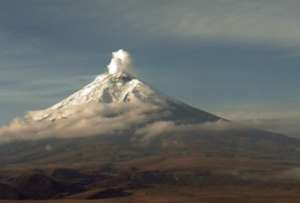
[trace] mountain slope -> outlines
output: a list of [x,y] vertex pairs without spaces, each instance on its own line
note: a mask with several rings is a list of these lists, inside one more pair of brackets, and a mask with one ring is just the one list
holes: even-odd
[[156,92],[147,85],[134,77],[123,73],[119,73],[115,74],[103,74],[99,76],[92,82],[83,88],[50,108],[43,110],[31,112],[26,116],[27,119],[31,119],[35,121],[39,121],[46,120],[53,121],[61,119],[66,119],[78,111],[78,108],[91,104],[95,104],[101,106],[101,108],[105,108],[110,105],[130,105],[143,106],[151,105],[159,107],[162,109],[169,110],[173,117],[181,118],[183,122],[187,119],[202,122],[219,120],[220,118],[206,112],[202,111],[180,102],[171,99]]
[[104,161],[116,161],[126,159],[140,158],[147,156],[167,154],[178,155],[190,155],[217,154],[221,156],[243,156],[283,158],[295,159],[299,154],[300,141],[296,139],[277,134],[250,128],[236,124],[163,95],[154,90],[149,86],[135,77],[130,70],[131,59],[127,52],[120,50],[113,53],[113,57],[108,67],[108,72],[98,76],[95,80],[70,96],[53,106],[43,110],[30,112],[22,119],[17,119],[10,124],[0,129],[0,161],[4,164],[33,163],[40,164],[54,163],[67,164],[94,163]]
[[113,74],[107,73],[97,76],[95,80],[70,96],[58,103],[48,109],[31,112],[25,118],[37,121],[48,120],[53,121],[61,119],[66,119],[73,114],[77,112],[80,107],[84,108],[85,105],[94,104],[101,106],[101,108],[105,108],[110,105],[127,105],[146,106],[152,105],[162,109],[168,109],[174,118],[175,119],[181,117],[183,122],[187,119],[200,122],[215,121],[219,120],[220,118],[206,112],[199,110],[181,102],[169,98],[158,93],[150,87],[130,74],[125,72],[118,72]]

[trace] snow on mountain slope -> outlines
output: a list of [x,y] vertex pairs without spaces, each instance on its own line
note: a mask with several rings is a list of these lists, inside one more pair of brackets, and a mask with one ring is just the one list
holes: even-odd
[[150,88],[142,82],[135,78],[127,74],[123,73],[117,73],[113,74],[103,74],[99,76],[92,82],[80,90],[76,92],[67,98],[47,109],[39,111],[32,112],[26,117],[35,120],[40,120],[45,119],[52,120],[64,118],[73,113],[72,109],[77,109],[77,107],[81,105],[85,105],[91,103],[98,103],[99,105],[103,105],[115,103],[145,102],[163,102],[163,97],[157,94]]
[[113,53],[113,57],[108,67],[108,72],[97,76],[95,80],[70,96],[60,102],[49,108],[44,110],[31,112],[27,115],[27,119],[32,119],[37,121],[45,119],[49,120],[53,120],[65,118],[74,113],[74,111],[78,106],[96,102],[102,105],[117,103],[145,102],[148,103],[165,103],[166,98],[158,94],[145,84],[136,78],[129,72],[130,66],[130,58],[128,53],[122,50]]
[[178,131],[181,132],[183,128],[185,131],[201,129],[203,123],[224,120],[214,115],[170,98],[159,93],[143,82],[137,79],[131,72],[131,61],[129,53],[119,49],[119,51],[114,52],[107,72],[96,77],[94,81],[60,102],[46,109],[30,112],[23,118],[15,120],[8,125],[0,128],[0,140],[23,139],[53,137],[80,137],[90,135],[112,134],[116,132],[126,131],[137,132],[144,132],[140,128],[146,127],[155,128],[159,127],[165,129],[171,127],[173,132],[178,126]]

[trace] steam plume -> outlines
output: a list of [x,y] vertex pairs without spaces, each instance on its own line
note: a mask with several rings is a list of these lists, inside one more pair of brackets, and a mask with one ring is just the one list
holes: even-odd
[[128,73],[130,72],[131,64],[132,60],[131,59],[130,54],[122,49],[121,49],[117,51],[112,53],[112,58],[109,65],[107,67],[110,74],[123,73]]

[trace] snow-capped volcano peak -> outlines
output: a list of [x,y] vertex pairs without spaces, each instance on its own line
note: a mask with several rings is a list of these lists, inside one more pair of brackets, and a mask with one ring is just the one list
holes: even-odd
[[49,108],[44,110],[30,112],[27,118],[35,120],[45,120],[43,119],[56,120],[62,118],[67,118],[69,115],[74,114],[74,108],[77,112],[79,106],[83,106],[92,103],[96,103],[100,105],[103,105],[115,103],[146,102],[161,102],[165,99],[150,88],[150,87],[132,75],[129,70],[131,65],[131,61],[129,53],[123,50],[116,51],[118,52],[113,52],[113,56],[109,65],[108,66],[108,73],[105,73],[98,76],[90,83],[70,96],[60,102]]
[[[42,110],[29,112],[24,118],[16,119],[3,129],[0,129],[0,137],[8,134],[12,137],[6,137],[5,140],[11,140],[17,135],[25,139],[30,138],[33,134],[39,138],[53,136],[64,137],[111,134],[123,132],[132,132],[153,123],[158,123],[153,128],[164,129],[171,126],[180,125],[185,129],[185,125],[192,125],[207,122],[214,122],[220,120],[221,118],[183,103],[162,95],[140,80],[135,77],[129,70],[131,61],[128,53],[122,50],[113,53],[113,57],[108,67],[108,72],[97,76],[93,81],[60,102],[48,108]],[[137,131],[133,136],[139,136],[142,131]]]

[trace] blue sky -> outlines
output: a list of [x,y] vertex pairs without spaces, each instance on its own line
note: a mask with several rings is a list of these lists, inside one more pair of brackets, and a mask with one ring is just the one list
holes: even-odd
[[268,129],[293,135],[300,134],[300,66],[300,2],[296,0],[171,0],[87,0],[0,0],[0,123],[4,123],[30,110],[43,108],[53,104],[80,88],[105,70],[113,51],[122,48],[130,52],[133,57],[136,71],[140,78],[162,92],[200,108],[235,120]]

